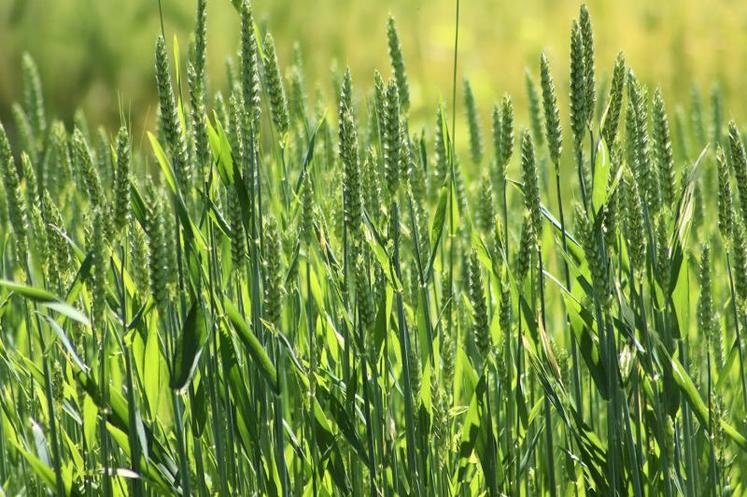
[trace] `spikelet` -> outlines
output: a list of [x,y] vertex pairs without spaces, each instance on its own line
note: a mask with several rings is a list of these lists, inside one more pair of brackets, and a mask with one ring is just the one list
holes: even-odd
[[145,230],[148,237],[149,253],[150,290],[157,307],[160,313],[165,314],[170,297],[173,273],[176,269],[171,262],[168,226],[164,203],[161,195],[153,186],[149,184],[149,204],[146,213],[146,223]]
[[59,210],[52,200],[49,191],[45,190],[42,199],[42,214],[45,224],[46,231],[50,252],[49,276],[54,288],[60,291],[67,286],[70,275],[73,268],[72,253],[69,243],[65,238],[64,223]]
[[531,228],[538,243],[542,233],[542,217],[540,199],[539,181],[535,159],[534,148],[531,137],[528,132],[523,131],[521,141],[521,148],[522,154],[521,158],[522,174],[522,178],[524,185],[524,198],[525,206],[530,215]]
[[345,110],[340,125],[340,154],[343,165],[343,199],[345,222],[351,235],[354,252],[360,238],[362,219],[362,205],[360,171],[358,148],[358,142],[356,126],[350,111]]
[[575,148],[578,150],[584,137],[587,123],[587,90],[584,46],[584,42],[580,26],[575,19],[572,24],[571,34],[570,55],[571,64],[570,69],[570,109],[571,125],[574,141]]
[[131,221],[129,232],[130,239],[131,261],[131,267],[135,269],[132,272],[136,287],[143,294],[148,291],[150,282],[150,276],[148,258],[148,247],[145,233],[138,222]]
[[264,299],[263,308],[266,320],[277,328],[280,324],[283,291],[282,284],[282,275],[280,266],[281,248],[281,243],[280,236],[276,222],[270,217],[266,222],[264,230],[263,265],[263,289]]
[[114,170],[111,150],[111,145],[107,131],[103,126],[98,126],[94,142],[94,148],[95,152],[94,157],[97,171],[102,180],[102,184],[108,185],[112,183]]
[[645,269],[645,256],[646,238],[644,237],[643,214],[644,216],[643,206],[637,183],[631,173],[627,170],[623,177],[623,202],[624,206],[623,213],[624,234],[627,242],[631,265],[637,276],[641,275]]
[[117,146],[116,165],[114,179],[114,217],[115,229],[119,231],[130,225],[130,148],[129,134],[126,127],[120,127],[117,137]]
[[49,241],[47,236],[47,232],[40,208],[38,203],[30,204],[30,221],[32,245],[34,260],[47,280],[50,276],[50,258]]
[[731,162],[734,172],[739,198],[743,223],[747,220],[747,154],[735,121],[730,121],[728,126],[729,140],[729,146]]
[[91,278],[92,315],[94,325],[100,329],[105,326],[106,296],[106,277],[109,265],[108,245],[106,243],[106,222],[104,218],[105,212],[99,208],[95,208],[93,215],[93,222],[91,240],[92,267]]
[[631,131],[632,135],[627,137],[632,148],[633,162],[630,163],[634,170],[637,183],[643,193],[649,212],[656,213],[660,205],[658,178],[652,169],[650,162],[650,150],[648,130],[648,116],[643,87],[639,84],[634,75],[630,72],[628,78],[629,110],[632,121],[626,123],[630,127],[625,131]]
[[384,130],[384,168],[389,198],[395,198],[398,190],[400,178],[400,151],[401,137],[399,111],[400,109],[397,81],[391,80],[387,86],[386,97],[386,111],[385,109],[386,124]]
[[29,154],[32,162],[36,163],[38,159],[39,150],[30,121],[26,113],[18,103],[14,103],[12,106],[12,112],[15,124],[15,126],[19,136],[19,140],[23,150]]
[[517,276],[517,280],[520,282],[524,281],[529,271],[536,248],[536,238],[532,227],[531,214],[525,209],[522,222],[519,246],[515,258],[515,268]]
[[556,91],[554,82],[551,75],[549,67],[549,63],[544,53],[542,53],[540,61],[540,70],[544,112],[547,139],[549,154],[552,162],[557,166],[559,163],[562,145],[562,130],[560,122]]
[[583,50],[584,82],[584,105],[586,113],[586,122],[589,123],[593,117],[596,96],[595,85],[595,71],[594,52],[593,33],[591,21],[586,4],[582,4],[580,8],[579,21],[580,31],[582,40]]
[[290,116],[294,121],[299,122],[304,121],[306,114],[307,102],[306,93],[303,76],[303,68],[295,64],[289,68],[287,75],[287,79],[289,83],[288,98]]
[[540,100],[536,85],[528,68],[524,72],[525,78],[525,86],[527,95],[529,110],[529,117],[532,134],[535,143],[540,147],[544,144],[543,121],[540,104]]
[[254,21],[250,0],[243,0],[241,7],[241,85],[245,114],[252,127],[256,130],[258,125],[261,111],[259,66],[257,42],[254,27]]
[[482,160],[482,138],[479,123],[479,119],[473,92],[469,80],[464,78],[464,88],[465,110],[469,133],[471,158],[474,164],[479,165]]
[[375,323],[376,315],[376,311],[370,286],[369,281],[367,268],[363,257],[359,256],[356,260],[355,265],[355,269],[356,297],[358,306],[358,310],[362,326],[366,330]]
[[246,235],[242,218],[241,208],[236,188],[229,188],[227,192],[227,205],[231,230],[231,235],[230,239],[231,245],[231,256],[232,268],[238,276],[243,272],[246,249]]
[[35,171],[28,154],[21,152],[21,169],[22,179],[25,184],[25,192],[28,204],[31,205],[37,203],[40,198],[40,193]]
[[410,101],[410,95],[406,72],[406,69],[394,18],[390,15],[387,22],[387,33],[389,54],[390,62],[399,92],[399,103],[404,113],[409,109]]
[[661,287],[666,289],[669,282],[670,274],[670,264],[669,243],[668,234],[666,228],[666,221],[664,215],[659,215],[656,224],[655,240],[656,248],[656,277]]
[[265,84],[269,96],[272,120],[279,134],[282,135],[288,131],[289,123],[289,113],[287,100],[277,57],[274,41],[270,33],[267,33],[264,41],[265,59],[264,68]]
[[73,133],[72,144],[75,164],[78,171],[85,184],[89,200],[94,207],[102,206],[104,201],[104,196],[98,172],[94,166],[93,161],[89,147],[81,131],[77,127]]
[[694,85],[691,89],[690,95],[691,103],[691,107],[690,111],[691,119],[692,132],[695,138],[696,144],[696,148],[700,148],[704,146],[707,140],[703,115],[702,104],[702,100],[699,88]]
[[747,247],[745,244],[745,229],[743,221],[735,217],[733,233],[733,251],[734,255],[732,263],[733,265],[734,282],[738,299],[738,304],[740,311],[744,311],[744,306],[747,299]]
[[706,244],[703,248],[699,269],[700,287],[700,292],[697,309],[698,329],[705,337],[708,341],[709,346],[714,343],[714,336],[717,326],[715,315],[712,290],[710,253],[710,247]]
[[731,240],[734,223],[733,214],[734,210],[730,182],[729,168],[722,148],[719,146],[716,151],[716,159],[718,170],[718,225],[723,241],[728,245]]
[[621,114],[623,95],[625,85],[626,69],[624,56],[621,51],[617,56],[613,72],[612,81],[610,87],[607,109],[605,115],[602,130],[602,136],[609,149],[612,149],[616,138]]
[[477,211],[477,223],[483,234],[489,234],[493,229],[495,222],[494,197],[492,185],[487,177],[483,177],[480,182],[479,203]]
[[24,94],[24,109],[29,118],[36,142],[40,143],[44,138],[46,130],[46,122],[41,82],[36,64],[28,53],[24,53],[22,59],[23,92]]
[[472,329],[476,347],[480,354],[482,362],[488,359],[491,349],[491,341],[487,306],[483,281],[479,262],[476,252],[472,251],[469,258],[468,265],[469,282],[468,289],[469,297],[473,312],[473,324]]
[[207,125],[205,112],[204,80],[203,82],[195,67],[190,63],[187,67],[189,94],[191,109],[190,115],[191,121],[191,143],[194,148],[193,152],[194,162],[197,167],[198,179],[204,177],[210,164],[210,151],[208,142]]
[[166,46],[163,36],[159,36],[156,45],[156,76],[159,98],[161,117],[160,121],[166,143],[171,154],[174,172],[180,185],[184,187],[188,185],[191,178],[187,147],[184,136],[184,131],[180,122],[172,83]]
[[660,88],[657,88],[654,96],[652,121],[653,125],[653,131],[652,135],[654,144],[654,151],[658,167],[659,184],[661,188],[662,199],[665,206],[674,206],[675,198],[676,194],[675,189],[675,179],[674,162],[669,125],[667,118],[664,102]]
[[439,104],[436,115],[436,121],[434,131],[434,180],[430,183],[436,187],[439,187],[445,183],[449,175],[448,154],[448,144],[445,139],[446,135],[446,121],[445,112],[442,104]]
[[576,207],[576,221],[578,230],[578,234],[591,274],[592,280],[592,284],[596,297],[603,306],[606,306],[609,298],[609,284],[607,279],[605,255],[601,252],[599,244],[597,242],[593,224],[582,207],[578,205]]

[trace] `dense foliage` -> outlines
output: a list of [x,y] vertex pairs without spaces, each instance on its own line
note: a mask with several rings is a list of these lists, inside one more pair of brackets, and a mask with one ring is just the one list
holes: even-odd
[[[596,61],[591,16],[584,5],[570,26],[569,109],[560,109],[551,60],[543,54],[525,77],[530,118],[525,128],[516,124],[510,95],[495,102],[490,133],[484,131],[470,81],[457,88],[455,47],[453,101],[435,106],[434,121],[426,126],[412,119],[406,55],[393,18],[383,27],[381,50],[388,50],[391,69],[354,80],[350,70],[333,73],[333,98],[306,80],[300,49],[282,66],[271,34],[257,27],[249,0],[234,0],[241,36],[237,60],[228,59],[228,87],[211,89],[206,78],[207,0],[198,0],[195,33],[184,55],[161,34],[155,42],[155,82],[159,98],[158,131],[134,148],[127,116],[116,134],[90,127],[81,113],[70,127],[46,114],[38,70],[31,57],[23,57],[24,99],[14,106],[14,144],[0,127],[2,274],[0,292],[0,495],[131,496],[370,496],[745,495],[747,387],[742,340],[747,324],[747,155],[738,124],[729,121],[718,90],[711,95],[708,119],[699,95],[670,121],[662,90],[640,81],[621,54],[613,61]],[[454,143],[455,127],[466,126],[470,143]]]

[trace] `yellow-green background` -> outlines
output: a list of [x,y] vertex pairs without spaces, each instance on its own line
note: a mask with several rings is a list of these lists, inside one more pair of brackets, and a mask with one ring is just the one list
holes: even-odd
[[[152,124],[154,111],[153,44],[159,29],[157,0],[1,0],[0,5],[0,119],[8,120],[10,103],[21,98],[20,57],[27,50],[37,60],[43,79],[44,93],[50,112],[69,120],[77,105],[85,109],[91,121],[114,125],[120,103],[130,110],[137,126]],[[454,16],[453,0],[254,0],[256,18],[274,33],[282,64],[288,61],[293,41],[300,41],[307,66],[307,82],[318,82],[328,94],[332,61],[352,66],[355,84],[370,87],[371,73],[376,66],[388,74],[385,29],[386,15],[391,12],[397,19],[411,81],[414,107],[429,116],[437,98],[450,98]],[[687,102],[690,87],[696,82],[705,93],[717,79],[725,90],[728,116],[742,114],[746,108],[742,97],[747,79],[747,3],[743,0],[686,0],[678,1],[620,0],[588,2],[595,30],[598,72],[607,72],[620,48],[642,79],[662,85],[668,102]],[[549,54],[561,96],[567,92],[568,38],[571,18],[577,14],[578,2],[551,0],[463,0],[459,57],[461,75],[470,77],[485,119],[491,103],[507,91],[514,96],[521,120],[525,107],[523,69],[528,66],[536,72],[539,51],[544,50]],[[224,83],[224,59],[238,46],[238,18],[228,0],[209,0],[209,75],[213,89]],[[193,24],[194,0],[163,0],[167,35],[178,35],[184,54]]]

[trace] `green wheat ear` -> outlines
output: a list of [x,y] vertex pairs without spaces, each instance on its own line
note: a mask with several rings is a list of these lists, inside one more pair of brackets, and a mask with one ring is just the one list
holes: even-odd
[[343,166],[343,192],[345,221],[355,245],[360,236],[362,217],[362,204],[360,171],[357,130],[351,112],[348,110],[343,112],[343,117],[340,126],[340,153]]
[[469,132],[471,157],[474,164],[479,165],[482,160],[482,138],[479,124],[479,120],[473,92],[469,80],[464,78],[464,94],[466,115]]
[[384,139],[384,168],[388,194],[391,199],[395,197],[399,186],[400,176],[400,147],[401,143],[399,91],[396,80],[391,80],[387,86],[386,99]]
[[547,58],[543,52],[540,59],[540,72],[544,112],[547,140],[549,153],[551,160],[554,164],[559,164],[562,147],[562,131],[559,114],[559,110],[554,82],[550,72],[549,63]]
[[609,93],[607,110],[604,116],[602,128],[602,136],[609,149],[612,149],[616,138],[620,119],[625,84],[626,70],[624,55],[621,51],[617,56],[615,64]]
[[718,177],[718,225],[723,241],[728,245],[732,237],[732,232],[734,224],[733,215],[734,210],[733,205],[730,180],[729,168],[722,148],[719,146],[716,151],[716,157]]
[[250,0],[244,0],[241,7],[241,84],[244,106],[246,114],[255,130],[258,125],[261,112],[259,67],[257,43],[254,26],[253,14]]
[[410,95],[404,59],[394,18],[390,15],[387,22],[387,33],[390,61],[399,91],[399,100],[401,108],[405,112],[409,109],[410,103]]
[[26,202],[20,187],[20,182],[5,129],[0,122],[0,171],[2,174],[3,183],[7,200],[9,219],[15,236],[16,256],[20,265],[24,266],[23,261],[25,261],[27,250],[27,236],[28,222]]
[[630,172],[626,170],[622,184],[623,188],[622,200],[624,205],[623,216],[623,229],[631,260],[631,266],[634,270],[637,276],[641,275],[645,268],[645,257],[646,237],[644,237],[644,228],[643,223],[644,213],[643,204],[636,180]]
[[595,106],[596,93],[595,86],[595,71],[594,52],[593,33],[591,21],[586,4],[582,4],[580,8],[579,21],[580,31],[582,40],[583,50],[584,82],[584,104],[586,115],[586,123],[589,124],[592,119]]
[[580,27],[577,21],[572,22],[570,50],[570,107],[571,127],[574,139],[575,148],[579,149],[585,133],[587,122],[587,84],[586,79],[587,75],[585,65],[584,42]]
[[77,169],[85,184],[89,199],[93,206],[99,206],[103,204],[104,198],[101,182],[98,172],[94,165],[92,156],[87,142],[81,131],[76,128],[73,133],[72,142],[74,161]]
[[543,126],[540,99],[534,79],[532,77],[530,70],[527,68],[524,73],[525,79],[525,85],[529,107],[529,117],[533,138],[538,148],[544,144]]
[[495,224],[494,196],[493,192],[492,183],[487,176],[483,176],[480,182],[479,201],[477,212],[477,219],[479,228],[483,234],[488,234],[493,231]]
[[661,186],[662,199],[667,206],[673,206],[675,201],[675,179],[674,162],[670,130],[661,89],[657,88],[654,95],[652,119],[653,131],[654,150],[658,168],[659,185]]
[[277,56],[274,41],[270,33],[266,33],[265,40],[263,45],[265,52],[265,60],[264,71],[267,90],[269,96],[272,120],[278,132],[282,135],[288,131],[289,123],[289,116],[288,105]]
[[160,121],[168,148],[171,153],[174,171],[181,186],[186,187],[189,183],[191,178],[187,147],[182,126],[180,122],[170,72],[165,40],[163,36],[159,36],[156,43],[156,76],[158,89],[161,117]]
[[33,59],[28,53],[24,53],[22,59],[22,73],[23,83],[24,109],[29,118],[35,138],[40,144],[43,139],[46,131],[46,119],[45,115],[41,81],[37,67]]
[[747,247],[745,244],[745,227],[743,222],[740,218],[735,218],[734,229],[732,230],[733,236],[733,265],[734,283],[738,300],[738,305],[741,311],[745,310],[743,308],[747,299]]
[[735,121],[731,120],[728,126],[728,134],[731,163],[734,171],[742,215],[742,221],[747,220],[747,154],[738,128]]
[[707,244],[703,247],[699,269],[700,291],[698,302],[697,313],[699,330],[703,333],[710,344],[713,342],[713,337],[716,326],[712,289],[710,251],[710,246]]
[[263,309],[265,312],[266,320],[278,329],[280,325],[283,292],[282,285],[283,276],[281,272],[280,263],[280,259],[282,251],[282,246],[277,224],[273,218],[269,218],[265,225],[264,232],[265,236],[264,241],[263,268],[262,274],[264,279],[263,285],[264,301]]
[[468,291],[473,313],[473,335],[477,349],[480,353],[483,364],[488,359],[491,349],[491,340],[489,326],[487,306],[484,287],[479,260],[475,251],[471,251],[468,262],[468,269],[469,280]]
[[121,230],[129,225],[130,219],[130,165],[131,155],[129,134],[126,127],[122,126],[119,130],[116,141],[116,163],[114,180],[114,220],[116,229]]
[[539,179],[536,166],[535,156],[533,143],[530,135],[527,131],[523,131],[521,141],[521,156],[522,178],[524,185],[524,200],[526,209],[530,213],[531,227],[538,242],[542,232],[542,217],[540,201]]
[[91,238],[91,249],[93,268],[91,275],[91,286],[93,317],[93,324],[100,329],[105,326],[104,321],[106,306],[106,284],[107,272],[109,267],[108,252],[108,247],[106,243],[107,222],[105,218],[106,214],[99,206],[94,210],[93,217],[93,222]]

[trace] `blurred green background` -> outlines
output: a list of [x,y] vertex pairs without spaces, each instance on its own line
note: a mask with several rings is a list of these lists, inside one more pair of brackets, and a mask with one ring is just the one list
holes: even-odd
[[[39,63],[48,111],[69,121],[76,107],[82,107],[91,122],[115,126],[120,105],[131,112],[135,126],[152,126],[156,96],[153,72],[153,46],[160,29],[157,0],[0,0],[0,119],[10,122],[10,104],[22,97],[20,59],[25,50]],[[356,86],[369,88],[373,69],[378,67],[388,74],[385,23],[388,12],[396,16],[408,66],[415,109],[430,117],[438,98],[450,99],[454,14],[454,0],[254,0],[255,17],[274,34],[282,65],[287,63],[294,41],[300,42],[305,61],[307,82],[319,83],[329,95],[333,59],[341,67],[351,65]],[[745,113],[744,90],[747,83],[747,3],[743,0],[690,0],[653,2],[649,0],[592,1],[587,2],[594,22],[598,72],[609,73],[617,51],[623,49],[629,62],[643,80],[661,84],[668,102],[687,103],[690,88],[697,83],[705,95],[714,82],[719,81],[726,95],[727,117]],[[491,103],[507,92],[513,95],[522,120],[525,97],[523,70],[529,66],[535,74],[540,50],[548,52],[561,95],[567,93],[568,39],[571,19],[577,15],[578,2],[557,0],[462,0],[460,75],[470,77],[486,122]],[[239,20],[229,0],[209,0],[209,75],[212,90],[222,86],[225,80],[225,57],[237,49]],[[177,35],[184,55],[194,22],[194,0],[163,0],[167,36]]]

